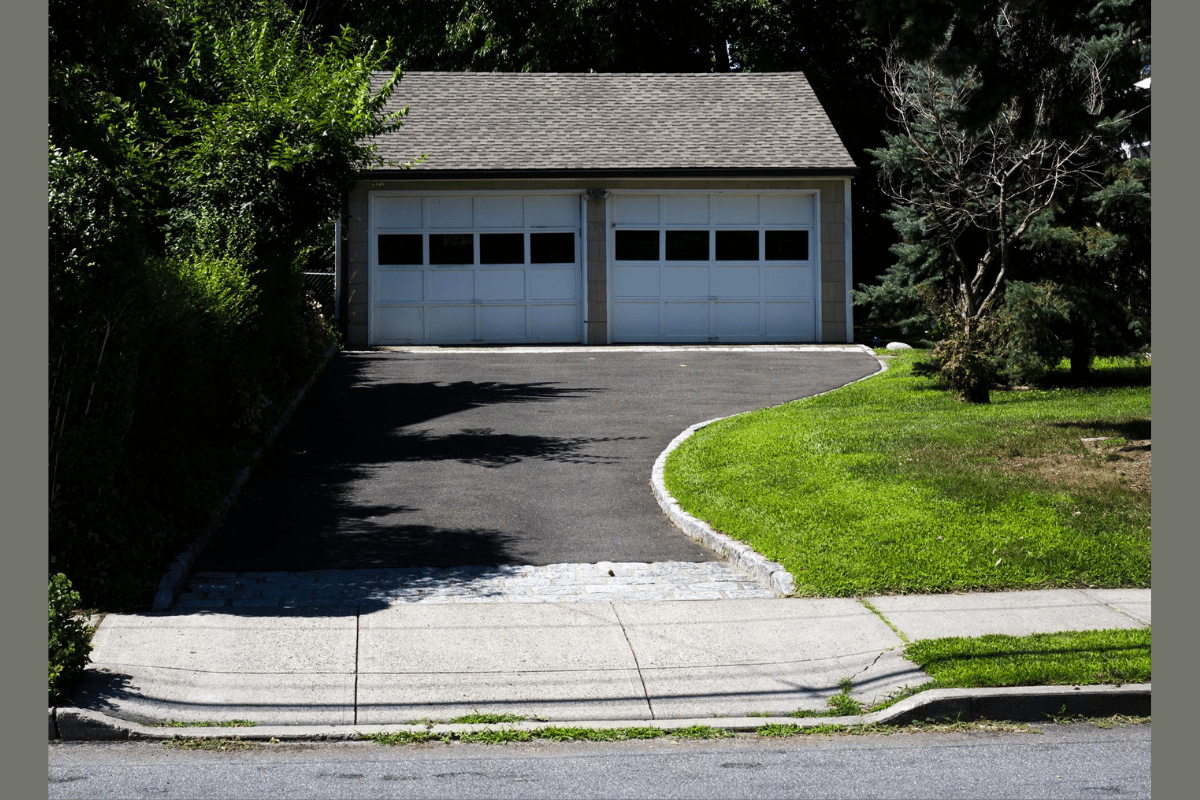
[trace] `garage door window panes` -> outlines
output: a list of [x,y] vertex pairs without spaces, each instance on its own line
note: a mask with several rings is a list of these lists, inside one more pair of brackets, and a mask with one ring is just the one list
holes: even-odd
[[717,230],[716,235],[716,261],[759,261],[759,256],[759,232],[755,230]]
[[615,247],[615,259],[626,261],[659,261],[659,240],[660,236],[658,230],[618,230],[616,234]]
[[705,230],[666,230],[665,235],[666,242],[665,253],[665,261],[709,261],[709,232]]
[[785,261],[789,260],[804,261],[809,260],[808,230],[769,230],[765,232],[766,241],[765,252],[765,260],[770,261]]
[[518,233],[489,233],[480,235],[480,264],[525,264],[524,234]]
[[472,234],[429,234],[429,263],[433,265],[461,265],[474,263],[473,238]]
[[422,238],[421,234],[386,234],[378,236],[378,260],[381,265],[420,265],[424,263]]
[[566,264],[573,263],[575,259],[575,234],[567,232],[559,233],[530,233],[530,264]]

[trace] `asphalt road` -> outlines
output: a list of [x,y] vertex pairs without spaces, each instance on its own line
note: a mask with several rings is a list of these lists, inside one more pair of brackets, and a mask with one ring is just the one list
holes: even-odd
[[196,571],[272,571],[596,562],[709,561],[714,555],[683,535],[661,514],[648,486],[653,461],[675,436],[692,424],[831,390],[878,371],[878,362],[865,352],[631,351],[582,349],[563,353],[495,352],[341,353],[318,382],[245,489],[239,504],[196,565]]
[[368,744],[261,745],[252,751],[208,752],[169,750],[159,743],[62,743],[49,745],[49,798],[266,798],[309,797],[348,798],[981,798],[1086,798],[1151,796],[1151,725],[1099,729],[1087,724],[1033,726],[1036,732],[995,733],[984,731],[851,736],[810,736],[774,739],[745,736],[733,740],[691,741],[663,739],[605,744],[543,742],[503,745],[440,744],[391,747]]

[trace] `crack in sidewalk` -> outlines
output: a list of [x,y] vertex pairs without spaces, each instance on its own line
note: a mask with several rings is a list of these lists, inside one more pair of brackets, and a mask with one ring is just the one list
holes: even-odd
[[636,651],[628,635],[623,621],[620,617],[616,604],[610,604],[615,617],[620,625],[628,646],[633,657],[638,675],[652,720],[656,719],[652,703],[646,686],[644,677]]

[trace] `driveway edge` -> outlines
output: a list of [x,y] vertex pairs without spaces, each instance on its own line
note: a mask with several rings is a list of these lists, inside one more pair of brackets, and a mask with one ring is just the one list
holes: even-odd
[[[745,544],[715,530],[711,526],[683,510],[665,486],[664,477],[665,463],[669,454],[700,429],[720,420],[740,415],[720,417],[692,425],[676,437],[658,457],[653,465],[650,483],[656,500],[666,516],[688,536],[743,569],[780,594],[789,595],[795,591],[794,577],[781,565],[768,559]],[[887,364],[867,345],[858,345],[863,351],[875,358],[880,368],[875,372],[829,391],[833,391],[879,374],[887,369]]]
[[909,697],[884,710],[857,716],[829,717],[764,717],[551,721],[528,721],[496,724],[372,725],[277,725],[240,728],[216,727],[155,727],[151,724],[112,717],[92,710],[64,707],[56,709],[57,739],[66,741],[161,740],[176,738],[236,738],[261,741],[321,741],[358,740],[374,734],[405,732],[449,737],[492,730],[536,731],[547,727],[595,729],[646,727],[667,731],[704,726],[740,733],[753,733],[768,725],[817,730],[828,726],[901,725],[916,721],[969,721],[983,719],[995,721],[1037,722],[1118,715],[1147,716],[1151,714],[1151,683],[1122,685],[1008,687],[980,689],[934,689]]
[[253,472],[254,467],[282,431],[309,390],[328,365],[337,351],[337,345],[331,345],[324,355],[306,384],[300,388],[268,436],[265,444],[255,452],[249,465],[245,466],[237,473],[233,485],[215,509],[212,520],[206,529],[180,553],[168,567],[161,580],[151,606],[152,611],[168,611],[177,598],[198,557],[207,545],[218,527],[221,515],[233,505]]
[[707,524],[683,510],[665,487],[664,478],[665,463],[668,455],[698,430],[723,418],[716,418],[690,426],[676,437],[658,457],[653,466],[650,482],[657,502],[670,521],[691,538],[755,577],[780,594],[791,594],[795,588],[793,576],[781,565],[766,558],[747,545],[715,530]]

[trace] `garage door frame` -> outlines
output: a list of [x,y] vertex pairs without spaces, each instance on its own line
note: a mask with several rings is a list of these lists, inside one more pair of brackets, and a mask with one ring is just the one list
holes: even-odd
[[[494,190],[464,188],[460,190],[401,190],[383,189],[367,191],[368,224],[367,249],[368,342],[370,346],[379,346],[378,317],[376,310],[380,301],[378,250],[378,235],[390,231],[413,230],[381,226],[376,212],[378,199],[389,197],[432,198],[464,197],[473,199],[483,197],[531,197],[546,196],[569,197],[576,201],[576,224],[569,229],[575,234],[576,304],[577,309],[575,325],[576,338],[560,343],[581,343],[586,341],[586,310],[588,300],[585,262],[586,256],[587,206],[584,196],[578,191],[558,189]],[[463,226],[453,226],[434,229],[423,222],[420,232],[459,233],[468,230]],[[482,228],[474,218],[469,232],[476,234],[483,232],[505,232],[508,228]],[[476,261],[473,268],[478,269],[479,238],[473,237]],[[535,231],[537,227],[526,222],[521,227],[525,233]],[[438,344],[434,341],[406,342],[406,344]],[[550,230],[566,230],[568,226],[552,226]],[[426,255],[428,251],[427,236],[423,236]],[[422,267],[423,272],[433,265],[426,263]],[[481,344],[491,343],[477,340]]]
[[[819,343],[823,341],[822,279],[821,275],[823,240],[821,222],[821,191],[817,189],[674,189],[648,188],[644,189],[613,189],[608,192],[605,199],[606,235],[606,257],[605,261],[607,296],[607,344],[613,344],[616,254],[615,239],[618,224],[614,215],[613,202],[617,197],[638,196],[800,196],[811,198],[812,216],[809,238],[810,258],[812,269],[811,295],[813,306],[813,342]],[[771,227],[760,220],[756,223],[756,229],[765,230]],[[717,224],[709,219],[708,229],[715,230]],[[656,227],[666,229],[667,222],[660,220]]]

